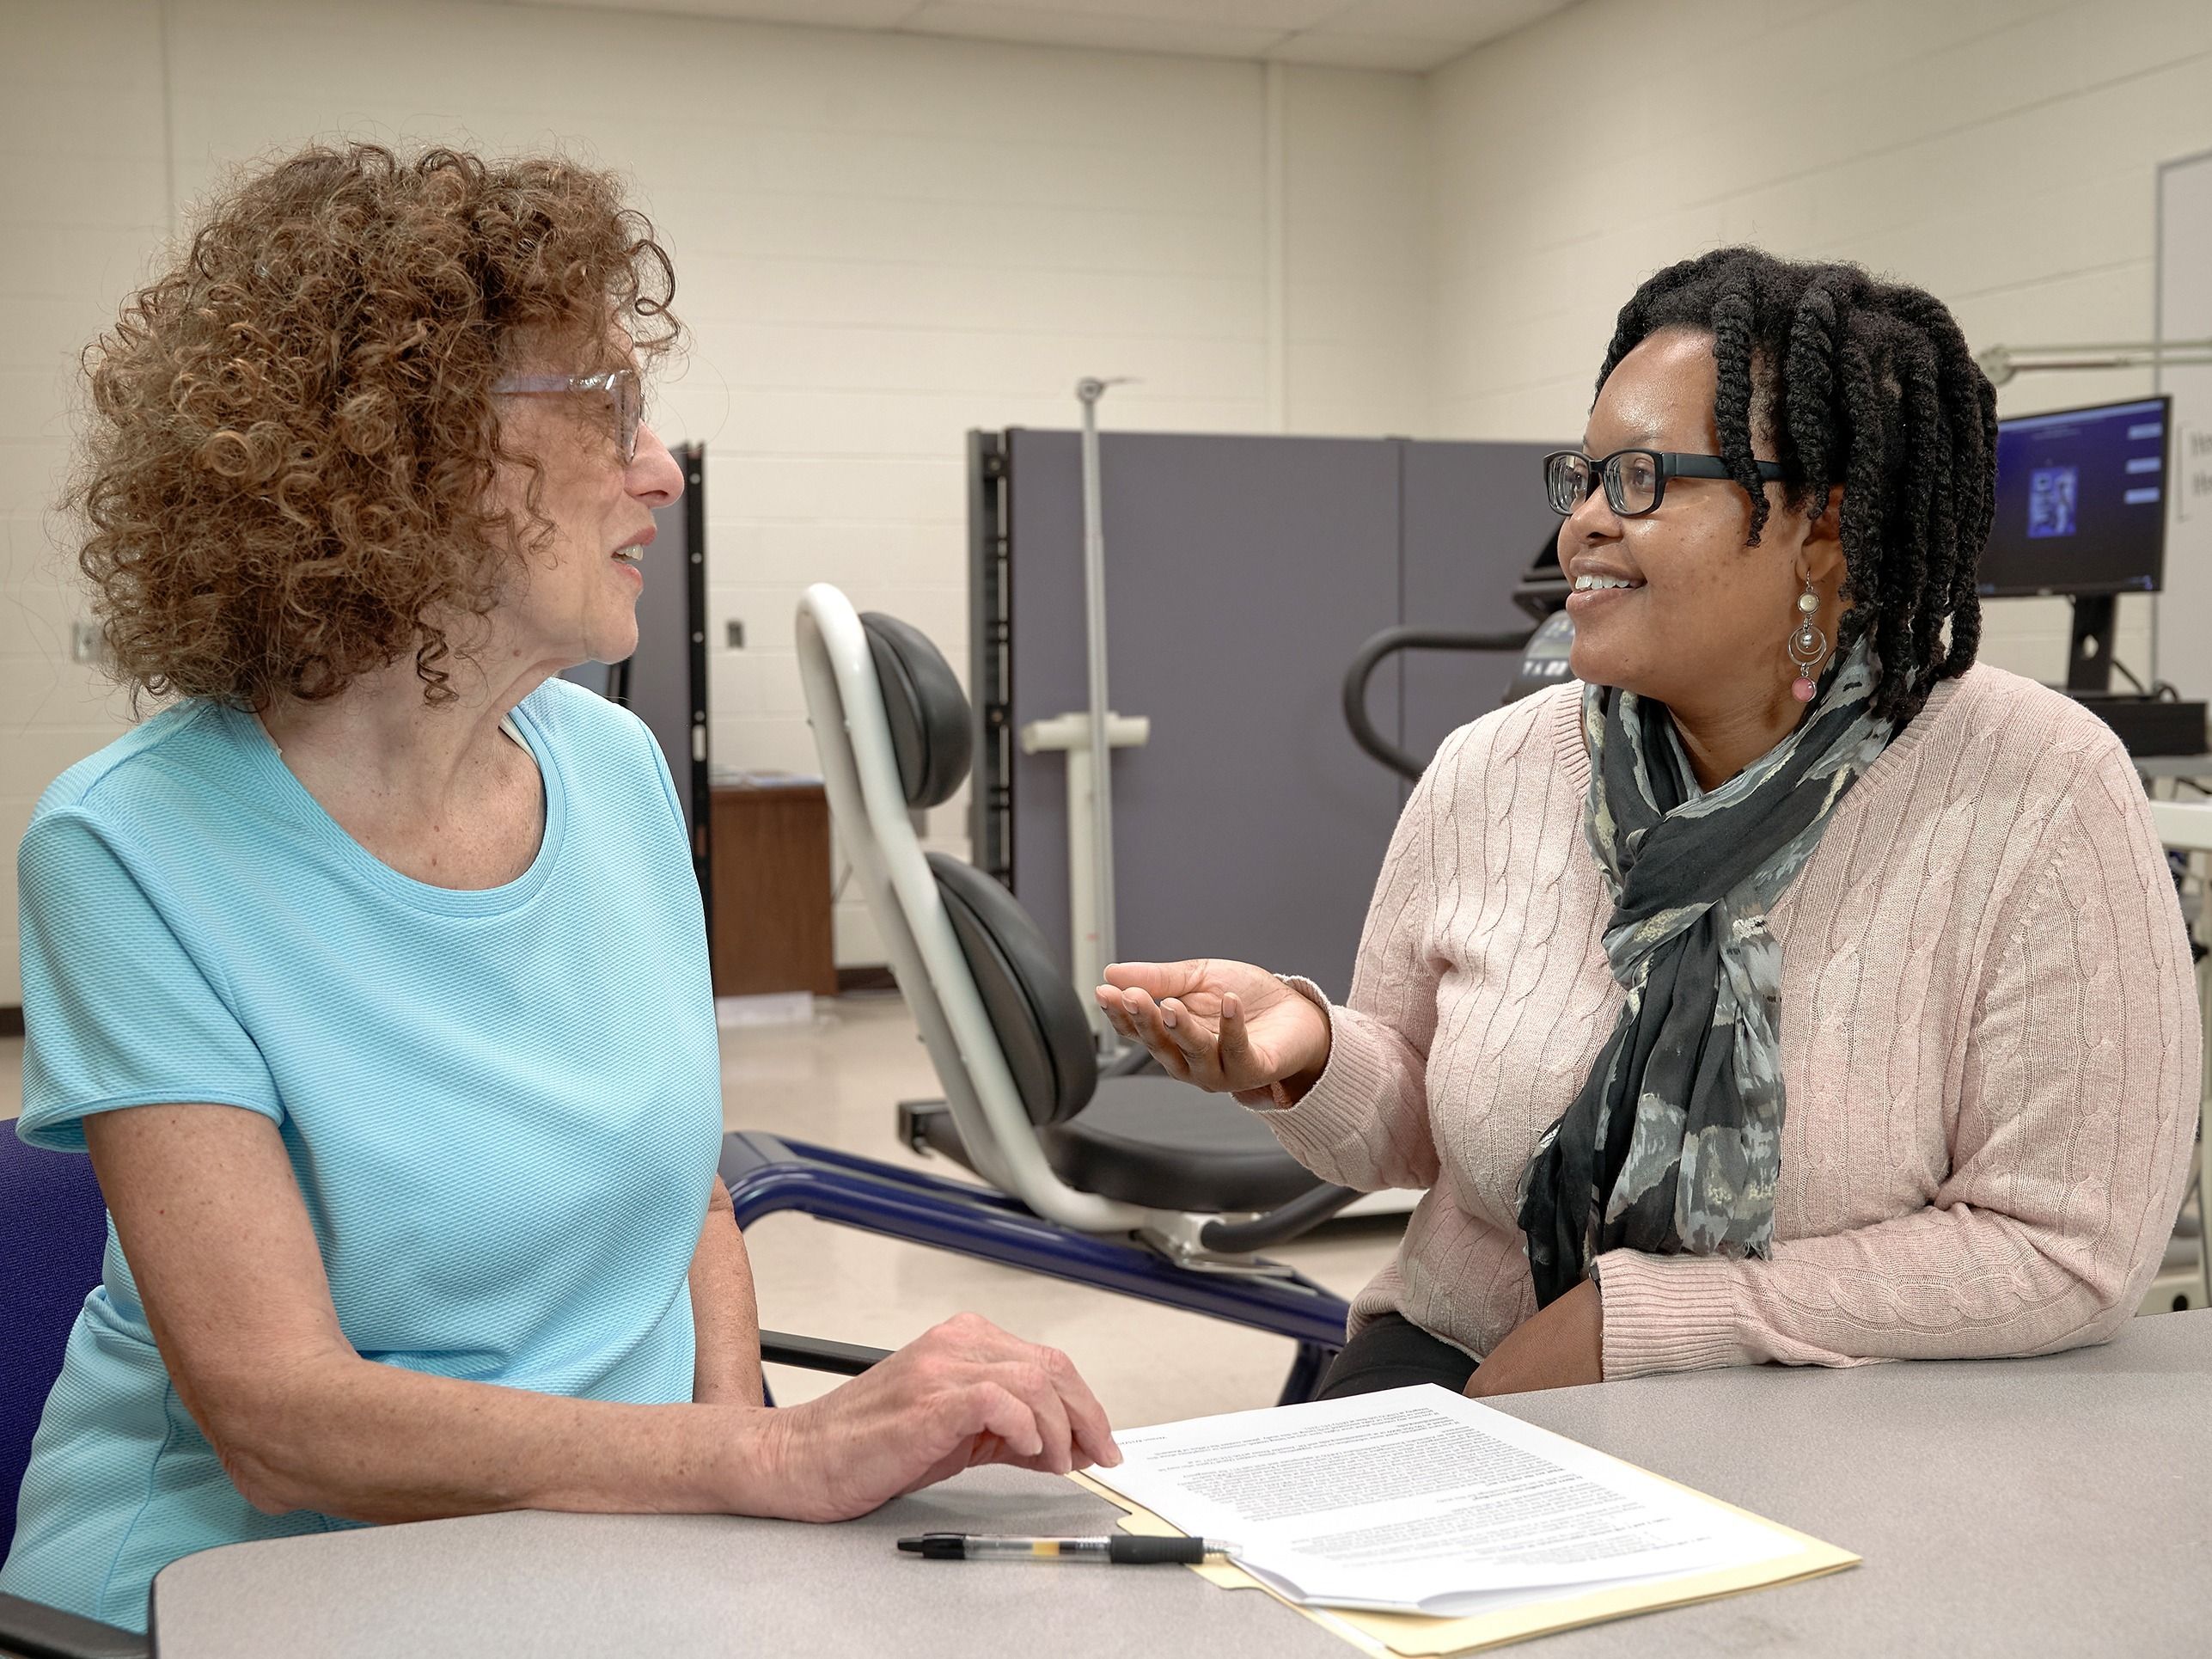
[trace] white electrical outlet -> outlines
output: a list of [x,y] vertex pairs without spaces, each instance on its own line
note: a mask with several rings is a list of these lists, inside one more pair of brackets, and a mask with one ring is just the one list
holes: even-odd
[[107,644],[100,625],[93,621],[80,620],[72,624],[71,659],[81,664],[100,664],[107,661]]

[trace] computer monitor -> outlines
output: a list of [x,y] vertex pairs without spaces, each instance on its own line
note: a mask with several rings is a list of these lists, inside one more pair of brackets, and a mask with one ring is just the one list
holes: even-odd
[[1977,574],[1983,596],[2097,595],[2157,591],[2162,582],[2170,398],[2158,397],[2006,419],[1998,427],[1995,519]]
[[2095,692],[2109,689],[2109,654],[2113,596],[2157,591],[2163,583],[2171,399],[2162,396],[2038,414],[1999,423],[1995,522],[1977,568],[1977,591],[1985,597],[2068,596],[2075,600],[2075,641],[2067,683],[2071,690]]

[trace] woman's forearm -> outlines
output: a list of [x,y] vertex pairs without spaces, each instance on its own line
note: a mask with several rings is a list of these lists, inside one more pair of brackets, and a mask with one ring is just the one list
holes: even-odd
[[1439,1156],[1430,1126],[1424,1053],[1386,1018],[1347,1007],[1329,1013],[1332,1033],[1327,1070],[1303,1083],[1284,1109],[1262,1114],[1280,1141],[1302,1164],[1323,1178],[1362,1191],[1430,1187],[1439,1177]]
[[810,1520],[844,1519],[981,1461],[1017,1461],[1056,1472],[1115,1454],[1104,1415],[1063,1355],[1017,1342],[981,1319],[951,1319],[829,1394],[785,1411],[761,1405],[755,1360],[728,1358],[753,1318],[734,1223],[702,1224],[690,1292],[707,1312],[710,1389],[739,1397],[660,1406],[606,1403],[432,1375],[362,1358],[349,1341],[332,1301],[315,1240],[276,1124],[256,1112],[199,1103],[116,1110],[86,1120],[87,1139],[149,1323],[177,1394],[246,1499],[270,1513],[304,1509],[372,1522],[429,1519],[528,1507],[602,1512],[730,1512]]
[[695,1407],[616,1405],[457,1382],[365,1361],[337,1359],[277,1403],[260,1406],[251,1431],[227,1436],[224,1462],[243,1493],[266,1508],[315,1509],[351,1519],[391,1522],[523,1508],[607,1512],[713,1512],[772,1501],[755,1306],[747,1258],[726,1189],[717,1178],[687,1281],[696,1335]]
[[756,1302],[746,1252],[725,1185],[717,1178],[687,1280],[696,1338],[694,1399],[699,1403],[760,1404],[763,1396]]
[[333,1356],[284,1370],[280,1380],[230,1405],[205,1424],[229,1476],[249,1502],[271,1513],[304,1509],[365,1521],[399,1522],[527,1508],[611,1513],[773,1511],[780,1485],[779,1416],[756,1402],[640,1406],[590,1401],[429,1375],[354,1356]]
[[272,1366],[257,1387],[197,1411],[239,1491],[263,1510],[308,1509],[385,1523],[529,1508],[603,1513],[724,1512],[810,1521],[845,1520],[981,1462],[1011,1462],[1057,1474],[1093,1461],[1119,1462],[1104,1414],[1063,1354],[1021,1343],[973,1315],[962,1315],[935,1327],[866,1373],[805,1404],[778,1411],[752,1403],[630,1405],[581,1400],[418,1374],[348,1355]]
[[1604,1369],[1607,1380],[1670,1371],[1760,1362],[1846,1367],[1880,1360],[2025,1356],[2105,1340],[2128,1319],[2155,1264],[2155,1252],[2137,1253],[2130,1232],[2149,1239],[2152,1204],[2126,1194],[2120,1227],[2088,1234],[1960,1203],[1940,1203],[1847,1233],[1777,1242],[1769,1260],[1610,1252],[1599,1258],[1604,1305]]
[[1294,1157],[1323,1178],[1362,1190],[1428,1187],[1438,1179],[1439,1160],[1431,1127],[1427,1084],[1429,1048],[1434,1038],[1440,963],[1430,939],[1438,902],[1433,860],[1438,827],[1460,810],[1462,796],[1481,799],[1482,762],[1470,762],[1465,753],[1475,727],[1447,738],[1402,810],[1363,927],[1350,995],[1338,1008],[1311,981],[1292,980],[1292,988],[1320,1006],[1329,1023],[1329,1038],[1320,1052],[1321,1069],[1289,1080],[1265,1121]]

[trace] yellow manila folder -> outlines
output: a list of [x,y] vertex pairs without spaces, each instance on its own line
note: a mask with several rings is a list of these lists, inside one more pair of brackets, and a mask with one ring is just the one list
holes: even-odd
[[[1510,1520],[1518,1495],[1549,1485],[1554,1512],[1566,1479],[1581,1476],[1627,1493],[1659,1494],[1650,1512],[1671,1511],[1674,1525],[1728,1540],[1725,1556],[1675,1555],[1692,1569],[1517,1587],[1496,1576],[1489,1591],[1460,1597],[1446,1616],[1374,1607],[1385,1595],[1300,1595],[1295,1566],[1264,1545],[1237,1552],[1256,1570],[1225,1563],[1189,1568],[1220,1588],[1263,1591],[1377,1659],[1415,1659],[1474,1652],[1563,1630],[1792,1582],[1857,1565],[1861,1558],[1534,1426],[1506,1418],[1515,1446],[1535,1457],[1554,1448],[1564,1477],[1556,1483],[1491,1457],[1487,1467],[1514,1476],[1514,1485],[1443,1487],[1454,1453],[1449,1436],[1401,1411],[1359,1425],[1384,1443],[1379,1463],[1372,1442],[1350,1451],[1396,1480],[1409,1468],[1437,1471],[1410,1484],[1427,1488],[1414,1502],[1437,1517],[1408,1532],[1399,1520],[1390,1537],[1421,1537],[1431,1559],[1447,1558],[1454,1546],[1441,1529],[1457,1525],[1475,1537],[1531,1536],[1543,1522],[1524,1527]],[[1333,1417],[1259,1436],[1255,1425],[1298,1423],[1313,1405],[1231,1415],[1121,1436],[1125,1454],[1151,1435],[1169,1476],[1147,1472],[1129,1481],[1133,1487],[1176,1494],[1169,1506],[1195,1520],[1172,1472],[1183,1472],[1198,1503],[1229,1489],[1223,1472],[1240,1455],[1267,1466],[1234,1490],[1242,1497],[1260,1491],[1277,1503],[1297,1485],[1298,1464],[1315,1455],[1335,1460],[1318,1472],[1341,1485],[1356,1485],[1360,1472],[1345,1465],[1348,1402],[1329,1402]],[[1122,1528],[1149,1536],[1192,1532],[1234,1538],[1215,1515],[1180,1527],[1115,1487],[1142,1454],[1118,1469],[1070,1477],[1123,1509]],[[1311,1509],[1298,1518],[1308,1530],[1334,1527],[1338,1516]],[[1586,1540],[1615,1526],[1602,1512],[1578,1534]],[[1421,1460],[1389,1460],[1390,1436]],[[1372,1561],[1379,1552],[1358,1545],[1372,1533],[1340,1533]],[[1353,1504],[1338,1513],[1353,1526],[1372,1512]],[[1311,1453],[1301,1442],[1306,1434],[1333,1436]],[[1407,1398],[1445,1392],[1394,1391]],[[1470,1402],[1447,1412],[1464,1418]],[[1488,1419],[1506,1416],[1476,1407]]]
[[[1857,1565],[1861,1557],[1771,1522],[1758,1521],[1793,1544],[1793,1552],[1746,1566],[1725,1569],[1653,1584],[1614,1586],[1542,1601],[1474,1617],[1440,1618],[1298,1605],[1232,1564],[1215,1564],[1186,1568],[1224,1589],[1248,1589],[1267,1594],[1378,1659],[1419,1659],[1470,1653],[1565,1630],[1811,1578]],[[1145,1535],[1175,1535],[1179,1530],[1080,1472],[1070,1478],[1124,1509],[1121,1528]],[[1715,1500],[1705,1499],[1719,1509],[1759,1521]]]

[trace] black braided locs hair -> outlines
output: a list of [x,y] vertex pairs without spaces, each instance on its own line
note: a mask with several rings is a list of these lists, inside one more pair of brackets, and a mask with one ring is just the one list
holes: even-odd
[[1769,508],[1754,463],[1754,432],[1773,442],[1789,510],[1805,512],[1842,485],[1841,535],[1849,608],[1840,627],[1839,651],[1869,634],[1876,676],[1872,712],[1903,723],[1918,712],[1938,681],[1961,674],[1975,661],[1981,630],[1975,567],[1992,523],[1995,477],[1995,396],[1946,307],[1922,290],[1879,280],[1853,264],[1786,261],[1753,248],[1722,248],[1666,268],[1647,280],[1620,312],[1598,387],[1638,343],[1662,329],[1688,328],[1712,336],[1717,370],[1715,415],[1720,456],[1751,501],[1750,545],[1759,544]]

